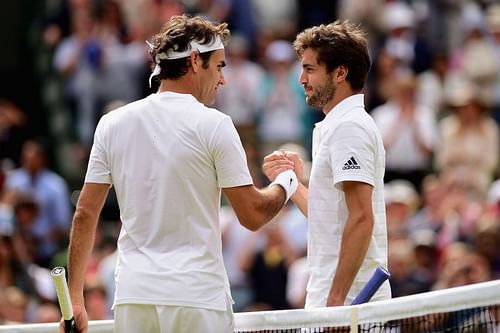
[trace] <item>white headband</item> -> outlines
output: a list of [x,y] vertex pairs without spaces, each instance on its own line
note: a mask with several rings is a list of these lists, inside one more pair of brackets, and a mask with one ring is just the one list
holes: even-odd
[[[220,36],[218,34],[212,43],[208,44],[199,44],[197,40],[192,40],[189,42],[187,50],[178,52],[178,45],[176,44],[165,52],[158,53],[155,58],[156,65],[152,73],[149,78],[149,84],[151,88],[152,78],[160,74],[161,70],[159,65],[162,60],[171,60],[178,59],[190,56],[193,51],[197,51],[200,53],[204,53],[217,50],[224,49],[224,45]],[[153,46],[149,41],[145,41],[152,50]]]

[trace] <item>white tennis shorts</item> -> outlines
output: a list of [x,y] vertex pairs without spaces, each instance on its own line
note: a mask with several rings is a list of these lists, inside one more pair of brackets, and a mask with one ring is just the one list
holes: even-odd
[[200,308],[173,306],[166,306],[135,304],[124,304],[120,305],[116,305],[114,311],[114,332],[117,333],[234,333],[234,318],[231,305],[228,305],[228,311],[219,311]]

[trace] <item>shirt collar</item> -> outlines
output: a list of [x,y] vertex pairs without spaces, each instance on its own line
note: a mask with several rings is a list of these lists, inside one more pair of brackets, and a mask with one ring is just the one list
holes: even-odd
[[320,128],[323,123],[331,122],[341,117],[348,111],[352,109],[357,107],[361,107],[364,109],[364,94],[356,94],[346,98],[333,107],[333,109],[328,112],[323,120],[315,124],[316,127]]

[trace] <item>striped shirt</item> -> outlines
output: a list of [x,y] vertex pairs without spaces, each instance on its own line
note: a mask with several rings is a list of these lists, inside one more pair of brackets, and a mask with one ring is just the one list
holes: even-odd
[[[342,181],[354,181],[367,183],[374,186],[372,200],[374,219],[374,227],[368,252],[345,301],[346,305],[350,304],[372,275],[378,265],[387,267],[387,237],[385,207],[383,192],[383,181],[385,166],[385,153],[382,139],[375,124],[364,108],[363,95],[359,94],[347,98],[337,105],[330,111],[322,122],[317,123],[313,133],[313,161],[309,185],[308,206],[309,227],[308,232],[308,262],[310,277],[307,288],[306,308],[325,307],[338,262],[341,245],[341,241],[348,215],[348,211],[342,186]],[[390,287],[387,281],[371,300],[378,300],[390,298]]]

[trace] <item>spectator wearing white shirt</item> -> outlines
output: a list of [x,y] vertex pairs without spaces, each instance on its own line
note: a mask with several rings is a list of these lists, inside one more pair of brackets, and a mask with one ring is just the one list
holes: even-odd
[[388,102],[372,110],[372,116],[381,133],[386,151],[386,171],[384,181],[388,182],[395,179],[405,179],[413,183],[416,188],[420,190],[422,180],[431,168],[432,157],[437,137],[437,126],[435,112],[419,104],[416,98],[416,81],[413,74],[402,74],[396,81],[395,92]]

